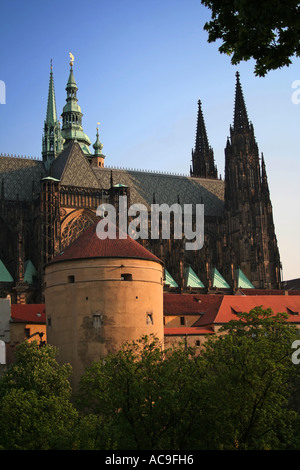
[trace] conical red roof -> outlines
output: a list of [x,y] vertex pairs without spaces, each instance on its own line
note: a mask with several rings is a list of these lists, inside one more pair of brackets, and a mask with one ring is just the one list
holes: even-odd
[[136,241],[127,235],[125,239],[118,238],[118,230],[117,232],[116,239],[107,238],[103,240],[99,239],[96,233],[96,227],[99,221],[97,221],[85,230],[77,239],[51,260],[49,264],[66,260],[90,258],[121,258],[144,259],[155,261],[162,264],[162,261]]

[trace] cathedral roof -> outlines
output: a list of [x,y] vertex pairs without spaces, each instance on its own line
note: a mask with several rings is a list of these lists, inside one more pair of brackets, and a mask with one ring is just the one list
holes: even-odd
[[[50,176],[60,181],[61,185],[77,187],[106,189],[110,188],[111,182],[111,174],[113,175],[114,185],[122,185],[130,188],[130,204],[144,204],[149,210],[154,198],[157,204],[166,204],[170,206],[175,203],[190,204],[203,203],[205,216],[219,216],[223,213],[224,195],[224,181],[215,179],[195,178],[187,176],[127,169],[93,168],[84,154],[79,144],[75,141],[69,143],[54,161],[51,170]],[[40,180],[46,176],[46,170],[41,160],[14,157],[0,156],[0,182],[3,186],[5,199],[26,201],[32,199],[32,190],[34,185],[35,190],[39,192]]]
[[72,243],[48,263],[51,264],[56,262],[91,258],[116,258],[139,259],[144,259],[158,262],[162,264],[162,261],[136,241],[127,235],[124,239],[118,237],[118,232],[116,239],[107,238],[105,239],[101,239],[97,236],[96,227],[100,219],[89,227]]
[[94,168],[94,173],[99,181],[100,187],[104,189],[110,187],[111,172],[112,173],[114,184],[121,184],[130,188],[130,204],[144,204],[149,210],[153,201],[154,197],[157,204],[167,204],[170,206],[175,203],[186,204],[204,204],[204,214],[210,216],[219,216],[223,213],[224,195],[224,181],[216,179],[194,178],[186,176],[134,170],[105,168]]
[[29,159],[10,156],[0,156],[0,185],[2,185],[5,199],[12,200],[28,201],[32,200],[32,191],[34,186],[35,191],[39,191],[40,181],[46,174],[45,168],[43,162],[40,160]]

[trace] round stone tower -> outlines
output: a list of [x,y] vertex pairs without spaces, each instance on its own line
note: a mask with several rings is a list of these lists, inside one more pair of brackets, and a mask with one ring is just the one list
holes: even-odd
[[74,387],[92,361],[101,359],[109,353],[118,351],[125,342],[139,339],[141,336],[153,334],[163,342],[164,337],[163,324],[163,266],[160,260],[130,237],[100,240],[96,233],[96,224],[94,224],[45,267],[45,296],[47,331],[47,342],[58,347],[58,361],[62,363],[70,363],[73,369],[71,382]]

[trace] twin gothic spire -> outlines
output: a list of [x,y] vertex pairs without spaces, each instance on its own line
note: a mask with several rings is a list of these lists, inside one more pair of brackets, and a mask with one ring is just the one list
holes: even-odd
[[[225,151],[226,158],[225,167],[225,173],[228,169],[230,164],[237,168],[238,162],[234,160],[233,154],[244,155],[244,161],[243,163],[245,167],[242,171],[244,180],[247,174],[246,167],[248,165],[250,185],[255,184],[254,173],[254,167],[259,165],[258,149],[255,139],[253,125],[249,120],[240,80],[240,73],[236,72],[235,98],[233,126],[230,126],[230,138],[228,138],[227,145]],[[213,150],[209,144],[202,109],[201,102],[199,99],[198,104],[198,109],[195,148],[192,151],[192,162],[190,173],[191,177],[218,179],[217,168],[215,164]],[[259,173],[257,183],[263,179],[266,186],[266,175],[264,162],[262,159],[262,168],[257,170]]]

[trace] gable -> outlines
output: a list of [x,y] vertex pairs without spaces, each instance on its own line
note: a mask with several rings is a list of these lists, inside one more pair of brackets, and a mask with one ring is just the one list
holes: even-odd
[[51,173],[52,176],[60,180],[61,185],[90,188],[99,188],[99,183],[91,167],[80,146],[77,142],[73,142],[57,157],[52,166]]

